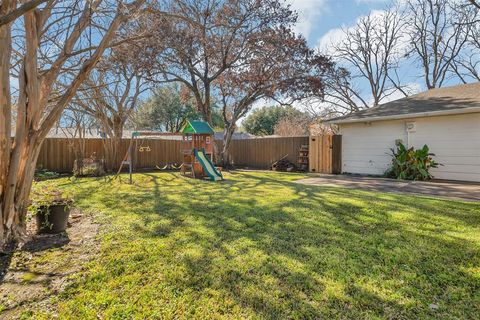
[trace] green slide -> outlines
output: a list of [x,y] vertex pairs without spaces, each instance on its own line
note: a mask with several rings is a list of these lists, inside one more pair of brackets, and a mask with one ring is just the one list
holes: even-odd
[[206,156],[204,148],[200,151],[195,148],[194,153],[196,158],[202,166],[204,170],[212,182],[213,181],[223,180],[223,177],[221,173],[217,171],[210,159]]

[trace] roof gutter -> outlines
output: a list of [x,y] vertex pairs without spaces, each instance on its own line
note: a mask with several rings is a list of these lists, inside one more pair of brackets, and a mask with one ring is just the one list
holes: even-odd
[[390,120],[394,120],[415,118],[424,117],[435,116],[452,115],[461,114],[476,113],[480,112],[480,107],[469,107],[471,108],[455,109],[449,110],[433,111],[416,113],[395,115],[385,116],[372,117],[368,117],[360,119],[342,119],[336,120],[334,119],[323,122],[329,124],[337,124],[354,123],[369,122]]

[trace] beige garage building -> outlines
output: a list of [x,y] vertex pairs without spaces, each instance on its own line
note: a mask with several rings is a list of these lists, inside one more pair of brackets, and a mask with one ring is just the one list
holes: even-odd
[[418,148],[426,144],[430,147],[431,152],[435,153],[435,160],[444,165],[431,171],[436,179],[443,179],[480,182],[480,83],[475,83],[431,90],[342,117],[333,119],[329,122],[337,124],[343,137],[342,150],[342,172],[347,173],[378,175],[383,174],[391,163],[390,149],[395,147],[395,143],[398,139],[406,145]]

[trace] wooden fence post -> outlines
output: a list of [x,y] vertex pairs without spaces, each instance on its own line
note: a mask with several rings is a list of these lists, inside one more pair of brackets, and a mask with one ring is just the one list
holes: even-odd
[[341,174],[342,172],[342,136],[340,135],[335,135],[333,136],[332,145],[332,173],[337,174]]

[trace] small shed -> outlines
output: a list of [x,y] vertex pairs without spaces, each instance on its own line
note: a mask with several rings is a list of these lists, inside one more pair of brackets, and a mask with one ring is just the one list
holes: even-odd
[[343,137],[342,148],[342,172],[347,173],[382,175],[391,164],[391,148],[395,148],[396,140],[410,147],[419,148],[426,144],[435,155],[435,160],[443,165],[431,171],[435,179],[443,179],[480,182],[480,83],[473,83],[429,90],[409,97],[390,102],[328,121],[339,126],[340,133]]

